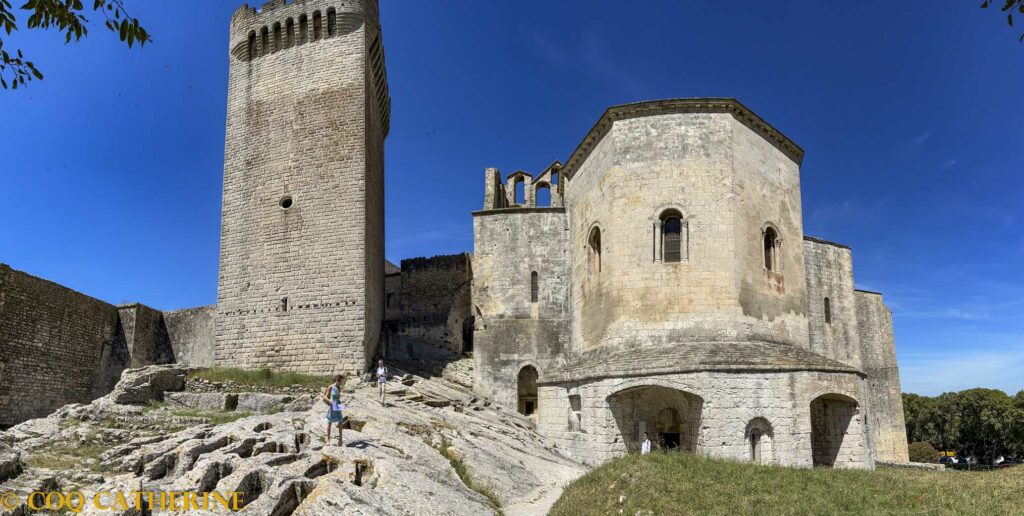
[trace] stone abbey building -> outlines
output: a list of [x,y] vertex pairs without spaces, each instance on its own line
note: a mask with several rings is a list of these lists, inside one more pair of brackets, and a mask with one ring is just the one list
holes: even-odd
[[534,419],[538,431],[581,460],[595,464],[636,448],[645,431],[663,447],[735,459],[794,466],[874,467],[876,460],[907,462],[907,448],[890,313],[879,294],[854,289],[851,248],[803,234],[800,183],[801,148],[737,100],[716,98],[658,100],[610,107],[564,162],[556,161],[538,173],[485,171],[483,208],[473,213],[474,250],[467,254],[403,260],[400,267],[384,261],[384,142],[390,126],[390,103],[376,0],[272,0],[258,10],[242,5],[232,18],[218,305],[164,313],[137,304],[115,307],[3,266],[0,276],[0,425],[8,425],[57,407],[32,405],[25,400],[44,395],[53,376],[68,377],[39,358],[58,349],[82,369],[76,385],[51,403],[84,402],[103,393],[124,367],[164,362],[280,369],[319,374],[364,372],[376,357],[473,357],[475,392]]

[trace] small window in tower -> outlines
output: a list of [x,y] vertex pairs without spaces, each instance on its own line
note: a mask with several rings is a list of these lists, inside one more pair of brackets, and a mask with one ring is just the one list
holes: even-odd
[[552,172],[551,175],[551,184],[553,185],[557,185],[558,183],[559,177],[559,173],[557,172]]
[[394,303],[394,293],[388,293],[386,297],[386,307],[390,308],[393,307]]
[[261,42],[260,55],[267,55],[270,46],[269,31],[267,27],[263,27],[261,31],[260,44]]
[[336,12],[334,8],[330,8],[327,12],[327,37],[334,37],[336,34]]
[[322,17],[320,11],[316,11],[313,15],[313,41],[319,41],[322,37]]
[[285,196],[280,199],[279,204],[282,209],[287,209],[291,208],[293,204],[293,200],[291,196]]
[[280,309],[283,313],[284,312],[288,311],[288,299],[289,298],[285,297],[280,299]]
[[306,15],[302,14],[299,18],[299,34],[298,43],[301,44],[308,42],[308,19]]
[[661,233],[662,259],[663,263],[676,263],[681,262],[686,255],[685,250],[685,224],[683,223],[682,216],[677,210],[671,209],[661,213]]
[[773,227],[769,227],[764,230],[763,242],[764,254],[764,265],[766,269],[773,271],[778,271],[778,256],[777,258],[778,236],[776,231]]
[[285,37],[285,48],[289,48],[295,45],[295,26],[294,21],[291,17],[286,20]]
[[273,50],[274,52],[278,51],[282,49],[283,42],[282,35],[282,28],[279,22],[273,25]]
[[248,45],[248,56],[250,60],[257,58],[257,37],[255,31],[251,31],[249,34]]
[[823,303],[824,309],[824,317],[826,324],[831,324],[832,320],[831,307],[830,299],[826,296]]
[[588,239],[588,267],[591,274],[595,274],[601,272],[601,232],[598,227],[594,227],[592,230]]
[[537,303],[539,298],[539,288],[538,273],[534,270],[531,274],[531,303]]

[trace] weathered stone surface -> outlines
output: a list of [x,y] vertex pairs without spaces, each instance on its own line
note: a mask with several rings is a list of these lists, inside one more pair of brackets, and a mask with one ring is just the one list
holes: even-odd
[[238,395],[222,393],[170,392],[172,393],[165,393],[164,398],[170,405],[205,411],[214,410],[233,410],[237,405],[238,399]]
[[15,477],[21,473],[23,466],[20,453],[1,441],[0,443],[0,482],[2,482]]
[[280,410],[286,405],[295,399],[293,396],[258,393],[239,393],[237,399],[237,410],[259,413],[267,412],[276,409]]
[[124,371],[121,380],[110,394],[106,396],[111,402],[118,404],[144,404],[152,400],[163,400],[163,393],[167,391],[179,391],[184,389],[186,375],[192,368],[172,365],[170,366],[150,366],[138,369],[129,369]]
[[[162,491],[244,491],[248,514],[486,514],[497,512],[489,500],[462,481],[441,449],[462,462],[474,485],[491,489],[505,514],[542,514],[550,507],[566,484],[584,472],[582,466],[561,454],[553,444],[533,431],[527,419],[494,406],[486,408],[465,388],[438,377],[428,379],[408,373],[407,394],[390,398],[387,407],[378,404],[375,384],[354,382],[344,396],[351,428],[344,430],[344,446],[326,442],[324,407],[318,404],[305,411],[255,415],[217,426],[197,420],[176,431],[183,421],[172,415],[172,407],[149,409],[144,415],[152,424],[130,431],[122,429],[119,417],[142,412],[139,406],[114,404],[109,396],[88,405],[67,406],[43,420],[31,420],[0,435],[24,455],[48,454],[55,446],[102,442],[105,450],[97,461],[68,458],[68,467],[58,472],[31,468],[0,486],[0,490],[40,487],[39,479],[50,478],[54,484],[49,489],[80,490],[88,497],[99,491],[131,491],[139,489]],[[450,408],[432,408],[425,402],[448,395],[448,402],[473,404],[478,410],[457,412]],[[140,375],[130,374],[124,380],[131,382]],[[83,514],[102,514],[89,507]],[[100,477],[86,468],[100,469]]]

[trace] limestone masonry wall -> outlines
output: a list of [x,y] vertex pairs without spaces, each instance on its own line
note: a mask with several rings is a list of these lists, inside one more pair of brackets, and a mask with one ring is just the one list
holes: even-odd
[[470,254],[463,253],[456,255],[449,255],[401,260],[401,274],[388,276],[397,284],[393,289],[391,305],[385,308],[395,325],[389,329],[387,357],[410,357],[418,355],[429,355],[432,350],[424,347],[443,348],[455,353],[472,350],[472,326],[471,285],[472,272]]
[[212,367],[216,365],[214,357],[215,339],[215,326],[216,305],[205,306],[164,312],[163,318],[169,343],[173,351],[174,362],[184,365],[204,367]]
[[383,141],[388,129],[389,103],[376,1],[314,0],[288,3],[278,0],[265,4],[262,13],[244,6],[232,18],[220,265],[216,325],[216,361],[242,367],[265,367],[319,374],[362,371],[378,347],[383,308]]
[[[113,387],[108,376],[100,374],[107,366],[111,356],[126,355],[124,340],[118,340],[118,312],[116,307],[61,286],[0,264],[0,427],[12,425],[27,419],[44,416],[67,403],[86,403]],[[123,369],[126,364],[115,364],[111,367]],[[114,347],[122,348],[120,354]]]
[[[567,221],[563,208],[508,208],[474,213],[473,298],[475,321],[474,356],[477,391],[510,407],[516,407],[516,384],[519,371],[526,366],[532,366],[542,375],[563,361],[568,343],[569,301],[569,272],[567,230]],[[532,300],[532,275],[537,272],[537,301]]]
[[904,412],[902,402],[899,372],[895,351],[891,311],[884,304],[881,294],[856,290],[857,317],[863,369],[868,376],[871,410],[869,416],[879,459],[892,462],[909,462]]
[[[805,237],[802,243],[805,263],[808,298],[809,350],[832,359],[861,368],[861,352],[858,333],[857,306],[854,291],[852,253],[849,247],[810,237]],[[826,317],[826,298],[830,315]]]

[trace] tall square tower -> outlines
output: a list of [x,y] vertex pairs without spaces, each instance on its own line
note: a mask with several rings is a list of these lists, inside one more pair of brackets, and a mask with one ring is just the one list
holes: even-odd
[[233,14],[230,30],[230,59],[215,357],[220,364],[249,368],[268,368],[318,374],[363,371],[376,352],[383,310],[384,215],[383,146],[389,127],[390,104],[376,0],[271,0],[258,11],[245,5]]

